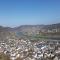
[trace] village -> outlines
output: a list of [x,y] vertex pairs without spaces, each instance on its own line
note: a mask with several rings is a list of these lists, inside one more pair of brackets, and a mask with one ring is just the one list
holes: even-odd
[[23,60],[60,60],[60,41],[58,40],[59,41],[55,40],[43,41],[32,42],[28,39],[29,40],[19,39],[20,40],[16,39],[10,39],[12,38],[8,39],[8,41],[7,42],[1,41],[0,42],[0,53],[2,53],[9,56],[10,60],[18,60],[16,59]]

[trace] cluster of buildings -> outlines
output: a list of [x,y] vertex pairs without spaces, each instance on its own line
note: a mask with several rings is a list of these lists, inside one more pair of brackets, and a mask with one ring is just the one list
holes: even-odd
[[11,60],[17,60],[15,59],[19,58],[19,60],[21,59],[22,60],[59,60],[60,58],[60,41],[55,40],[53,41],[54,40],[47,41],[43,41],[31,42],[31,41],[27,39],[28,40],[20,39],[11,39],[10,37],[10,40],[9,38],[7,42],[1,41],[0,42],[0,53],[2,53],[2,52],[10,57]]
[[41,33],[60,33],[60,28],[56,28],[54,29],[42,29],[39,31],[39,35]]

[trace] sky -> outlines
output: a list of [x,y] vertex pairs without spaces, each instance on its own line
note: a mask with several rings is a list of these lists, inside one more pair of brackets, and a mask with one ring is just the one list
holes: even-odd
[[0,25],[4,26],[13,27],[19,26],[22,25],[32,25],[45,24],[46,25],[47,24],[51,24],[60,23],[60,0],[0,0]]

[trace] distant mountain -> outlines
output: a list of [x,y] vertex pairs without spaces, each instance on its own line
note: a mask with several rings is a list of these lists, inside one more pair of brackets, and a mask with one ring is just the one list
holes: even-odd
[[60,28],[60,23],[57,23],[57,24],[45,25],[43,29],[55,29]]
[[25,32],[28,33],[26,32],[30,33],[28,32],[32,33],[31,32],[35,33],[37,31],[45,29],[47,30],[50,29],[48,30],[60,28],[60,23],[56,23],[58,24],[45,25],[24,25],[17,27],[14,28],[15,31],[19,31],[25,33]]
[[[8,37],[12,37],[16,35],[15,34],[16,32],[19,36],[31,35],[31,34],[35,35],[39,33],[41,29],[42,31],[46,30],[46,31],[54,29],[60,29],[60,23],[56,23],[58,24],[45,25],[24,25],[17,27],[13,28],[0,26],[0,40],[2,40],[6,41],[7,36]],[[59,31],[57,34],[60,34]],[[26,35],[24,35],[24,34],[25,34]],[[60,36],[60,35],[59,35],[59,36]]]
[[0,26],[0,31],[9,31],[14,30],[12,28],[8,27],[6,27]]
[[7,37],[11,36],[11,32],[13,29],[9,27],[6,27],[0,26],[0,41],[4,41],[3,40],[5,41]]
[[[28,34],[32,34],[32,33],[35,34],[35,33],[38,33],[39,30],[43,30],[45,29],[48,30],[49,29],[51,30],[51,29],[56,29],[56,28],[59,28],[60,29],[60,23],[57,23],[57,24],[51,24],[51,25],[22,25],[23,26],[15,27],[15,28],[10,28],[10,27],[3,27],[3,26],[0,26],[0,33],[2,32],[4,32],[5,34],[7,33],[13,31],[13,32],[22,32],[22,33],[26,33],[27,34],[28,33]],[[1,34],[0,34],[1,35]]]
[[22,31],[31,30],[38,30],[44,27],[44,25],[23,25],[21,26],[13,28],[18,31]]
[[16,27],[12,28],[10,27],[6,27],[0,26],[0,31],[21,31],[30,30],[34,30],[47,29],[53,29],[60,28],[60,23],[56,23],[58,24],[45,25],[23,25]]

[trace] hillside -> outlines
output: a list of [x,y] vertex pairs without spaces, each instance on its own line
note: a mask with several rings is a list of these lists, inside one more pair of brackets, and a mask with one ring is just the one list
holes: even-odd
[[[14,32],[20,33],[19,34],[20,36],[23,35],[21,36],[25,35],[29,35],[27,36],[31,35],[35,35],[39,34],[51,36],[52,35],[56,36],[54,35],[60,36],[60,23],[56,24],[48,25],[24,25],[17,27],[13,28],[0,26],[0,40],[6,40],[4,39],[8,36],[12,36],[12,33],[14,36]],[[57,33],[56,31],[57,29]]]
[[15,31],[18,31],[24,33],[33,34],[37,34],[41,31],[46,30],[46,31],[54,29],[60,29],[60,23],[56,24],[48,25],[24,25],[17,27],[14,28]]

